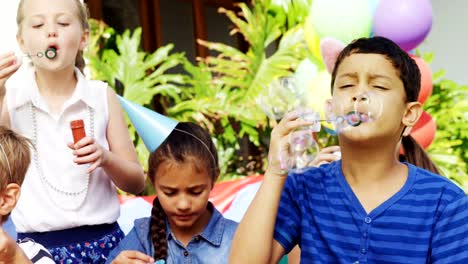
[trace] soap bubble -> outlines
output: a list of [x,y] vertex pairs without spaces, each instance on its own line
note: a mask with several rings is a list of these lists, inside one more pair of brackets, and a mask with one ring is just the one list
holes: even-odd
[[381,117],[383,105],[381,98],[378,94],[371,92],[365,92],[351,98],[345,99],[344,96],[335,96],[327,103],[325,111],[327,122],[332,123],[334,127],[334,131],[338,134],[351,129],[365,123],[370,123],[376,121]]

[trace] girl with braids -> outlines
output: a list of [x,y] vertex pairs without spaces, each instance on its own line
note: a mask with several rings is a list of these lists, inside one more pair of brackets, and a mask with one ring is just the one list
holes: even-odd
[[148,165],[148,175],[154,185],[157,197],[154,201],[150,218],[135,219],[135,226],[129,233],[111,253],[107,262],[115,264],[128,263],[157,263],[209,263],[218,264],[227,263],[232,238],[237,226],[236,222],[224,218],[218,210],[208,201],[210,192],[219,174],[217,151],[209,133],[194,123],[178,123],[176,127],[162,144],[150,155]]
[[[420,73],[418,67],[408,54],[391,41],[382,37],[356,39],[343,49],[338,56],[334,65],[331,84],[333,98],[337,104],[331,107],[344,108],[337,114],[350,113],[361,94],[372,93],[380,99],[384,110],[378,119],[353,126],[338,135],[342,159],[301,173],[287,173],[278,154],[289,150],[288,135],[296,129],[314,123],[300,118],[300,113],[290,113],[273,129],[269,152],[269,164],[260,189],[240,223],[232,243],[230,263],[275,263],[297,245],[301,247],[301,263],[468,263],[468,198],[462,189],[446,178],[436,174],[437,170],[424,151],[409,135],[422,113],[422,106],[417,100],[420,88]],[[398,157],[400,145],[404,145],[405,161],[401,162]]]
[[[143,168],[139,163],[123,114],[122,108],[114,91],[104,82],[86,79],[82,73],[83,61],[82,52],[86,45],[89,33],[86,8],[80,0],[21,0],[18,5],[17,18],[18,31],[17,36],[18,43],[23,52],[30,55],[31,63],[18,81],[5,84],[7,80],[22,64],[12,53],[0,54],[0,124],[4,125],[21,135],[31,139],[33,143],[31,163],[27,172],[18,204],[11,214],[18,233],[18,239],[30,238],[46,247],[57,263],[103,263],[109,253],[124,236],[117,222],[120,212],[117,188],[136,194],[143,190],[145,181]],[[75,142],[70,127],[72,121],[81,119],[85,125],[86,136]]]

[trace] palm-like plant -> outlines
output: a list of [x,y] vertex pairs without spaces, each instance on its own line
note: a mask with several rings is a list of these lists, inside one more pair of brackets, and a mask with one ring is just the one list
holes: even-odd
[[[88,64],[90,70],[91,78],[106,81],[119,94],[125,98],[140,105],[144,105],[149,107],[155,95],[161,95],[176,103],[180,101],[183,90],[179,86],[185,82],[185,75],[179,74],[170,74],[166,71],[175,67],[184,61],[184,54],[180,53],[170,53],[173,48],[172,44],[167,45],[160,48],[153,53],[149,54],[141,50],[140,46],[141,36],[141,28],[137,28],[132,35],[128,29],[121,35],[115,34],[114,30],[103,23],[95,20],[90,20],[91,28],[91,37],[89,47],[85,54]],[[133,126],[129,125],[130,133],[134,140],[139,158],[142,164],[146,165],[148,153],[144,145],[135,132]]]
[[[221,165],[225,174],[244,174],[248,172],[236,159],[239,153],[243,153],[244,162],[251,156],[256,156],[259,167],[248,169],[257,172],[261,170],[261,154],[265,154],[262,148],[269,143],[261,140],[269,134],[268,120],[255,101],[258,94],[276,78],[291,74],[298,64],[308,53],[300,25],[294,25],[300,20],[293,21],[287,17],[285,11],[278,10],[277,6],[269,0],[258,0],[249,8],[246,4],[240,3],[240,15],[228,10],[220,9],[235,24],[231,34],[241,34],[249,44],[248,50],[243,52],[236,48],[220,43],[202,41],[198,42],[219,54],[199,61],[196,65],[191,63],[180,53],[169,54],[172,48],[172,44],[162,47],[152,54],[147,54],[139,50],[141,30],[137,29],[131,35],[128,30],[122,35],[118,35],[103,24],[92,20],[91,47],[86,54],[93,78],[107,81],[117,92],[133,102],[148,106],[156,95],[170,103],[163,105],[164,113],[180,121],[194,121],[202,124],[213,133],[220,153]],[[135,138],[138,153],[143,164],[146,162],[147,152],[130,126],[131,133]],[[188,75],[176,74],[167,74],[167,70],[181,63]],[[293,0],[290,5],[299,3],[303,4],[311,0]],[[254,155],[247,149],[256,148]],[[234,165],[229,169],[229,163]]]
[[[190,120],[203,123],[214,133],[218,143],[218,148],[229,152],[220,154],[228,159],[230,154],[233,158],[233,148],[244,153],[240,148],[247,147],[252,144],[245,144],[246,138],[258,148],[263,144],[260,139],[267,126],[267,118],[255,102],[257,95],[277,77],[290,75],[300,61],[305,57],[308,52],[303,38],[302,27],[296,26],[286,30],[284,17],[276,14],[270,1],[256,1],[250,9],[245,3],[239,4],[240,16],[235,13],[221,8],[220,12],[225,13],[235,26],[230,34],[241,34],[249,44],[249,49],[245,52],[225,44],[199,40],[200,44],[217,53],[217,56],[210,56],[200,61],[196,67],[187,61],[183,64],[191,79],[188,83],[191,88],[187,97],[170,109],[168,113],[180,120]],[[248,172],[241,169],[236,173],[244,173]],[[269,50],[275,50],[268,56]],[[261,170],[261,164],[255,168]],[[236,164],[236,168],[243,167]],[[227,164],[223,164],[225,169]],[[240,144],[241,139],[244,143]]]

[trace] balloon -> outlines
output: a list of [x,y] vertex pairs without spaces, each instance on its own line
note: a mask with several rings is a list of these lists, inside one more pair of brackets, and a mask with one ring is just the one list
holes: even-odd
[[364,37],[369,37],[371,29],[372,20],[371,9],[369,0],[313,0],[312,7],[310,15],[311,23],[314,27],[317,34],[320,38],[325,37],[332,37],[340,40],[346,44],[357,38]]
[[[374,17],[375,11],[377,7],[380,0],[369,0],[370,4],[371,17],[373,18]],[[373,28],[371,28],[371,30],[370,37],[375,36]]]
[[294,74],[296,80],[296,84],[299,88],[303,88],[305,89],[308,85],[309,81],[316,76],[317,76],[318,72],[318,68],[310,59],[306,58],[300,62]]
[[376,36],[382,36],[391,39],[403,49],[408,51],[419,45],[426,37],[431,30],[432,22],[432,7],[429,0],[380,0],[374,15],[373,24],[373,31]]
[[321,70],[316,77],[310,79],[308,83],[307,100],[307,105],[315,111],[319,112],[322,119],[324,119],[325,115],[324,113],[326,101],[331,98],[331,89],[330,85],[331,81],[331,75],[325,70]]
[[328,72],[332,73],[334,67],[337,59],[341,51],[344,49],[345,45],[340,41],[336,39],[327,37],[323,39],[322,39],[320,43],[320,50],[322,58]]
[[431,70],[429,66],[423,59],[416,56],[410,54],[410,56],[416,63],[421,73],[421,89],[418,97],[418,101],[423,104],[432,93],[433,85],[432,78],[432,74]]
[[381,0],[369,0],[370,4],[370,9],[372,17],[373,17],[373,16],[378,5],[380,1]]
[[313,16],[309,15],[306,20],[304,24],[304,37],[309,49],[314,56],[319,59],[321,59],[320,52],[320,39],[317,35],[314,28],[313,23],[312,17]]

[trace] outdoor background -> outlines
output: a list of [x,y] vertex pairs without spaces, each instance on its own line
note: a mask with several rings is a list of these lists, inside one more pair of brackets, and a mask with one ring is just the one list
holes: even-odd
[[[468,84],[468,16],[466,12],[468,9],[468,1],[462,0],[431,0],[434,16],[432,29],[427,38],[420,47],[423,52],[435,52],[434,61],[430,64],[431,68],[434,72],[440,69],[445,69],[447,78],[462,84]],[[177,0],[160,0],[164,8],[167,21],[163,26],[169,33],[164,40],[165,44],[171,41],[176,41],[176,50],[185,51],[188,57],[194,57],[195,51],[192,45],[186,45],[192,43],[192,34],[193,30],[190,25],[191,21],[190,4]],[[10,50],[16,50],[16,11],[19,0],[1,0],[0,17],[0,22],[2,26],[2,40],[0,43],[0,52],[4,52]],[[226,26],[230,25],[229,21],[222,15],[218,15],[215,8],[209,8],[207,12],[210,20],[208,24],[209,36],[216,40],[230,41],[232,44],[232,38],[227,37],[226,31]],[[119,0],[109,0],[118,4]],[[176,16],[171,15],[171,12],[179,14]],[[182,20],[181,16],[186,16]],[[185,30],[180,30],[181,26]],[[130,0],[136,2],[139,0]]]
[[[309,104],[315,107],[326,97],[329,90],[329,81],[316,48],[311,48],[310,39],[315,33],[307,27],[307,20],[313,9],[312,0],[265,0],[249,1],[240,7],[230,8],[233,1],[217,1],[161,0],[157,1],[133,0],[89,0],[91,15],[99,20],[91,20],[92,29],[89,46],[86,52],[88,67],[86,72],[89,77],[104,80],[125,98],[180,121],[193,121],[201,124],[211,132],[219,150],[223,180],[264,173],[270,131],[279,117],[271,115],[272,105],[282,105],[284,101],[279,94],[287,91],[272,90],[272,84],[276,78],[293,74],[302,80],[298,97],[312,98]],[[468,32],[465,27],[468,23],[468,0],[432,0],[432,28],[425,40],[412,52],[421,58],[422,63],[429,66],[425,73],[432,77],[433,93],[423,105],[428,115],[427,124],[436,124],[435,138],[428,143],[427,150],[443,174],[468,191],[468,172],[466,164],[468,160]],[[17,0],[1,0],[0,18],[4,32],[0,48],[0,52],[14,50],[21,55],[16,45],[16,16]],[[148,153],[131,125],[129,131],[135,143],[140,160],[145,166]],[[321,148],[336,143],[336,138],[322,131],[319,135],[318,141]],[[341,7],[337,6],[321,15],[337,20],[341,17],[333,17]],[[202,16],[205,23],[194,23],[194,13]],[[334,1],[343,3],[356,2],[367,4],[366,0]],[[429,130],[423,137],[432,138],[434,131]],[[219,13],[219,3],[229,9]],[[204,36],[197,46],[195,36]],[[368,0],[369,4],[375,4],[380,0]],[[348,11],[352,14],[362,11],[357,9]],[[152,190],[148,189],[144,194],[151,194]],[[297,103],[291,100],[286,103]]]

